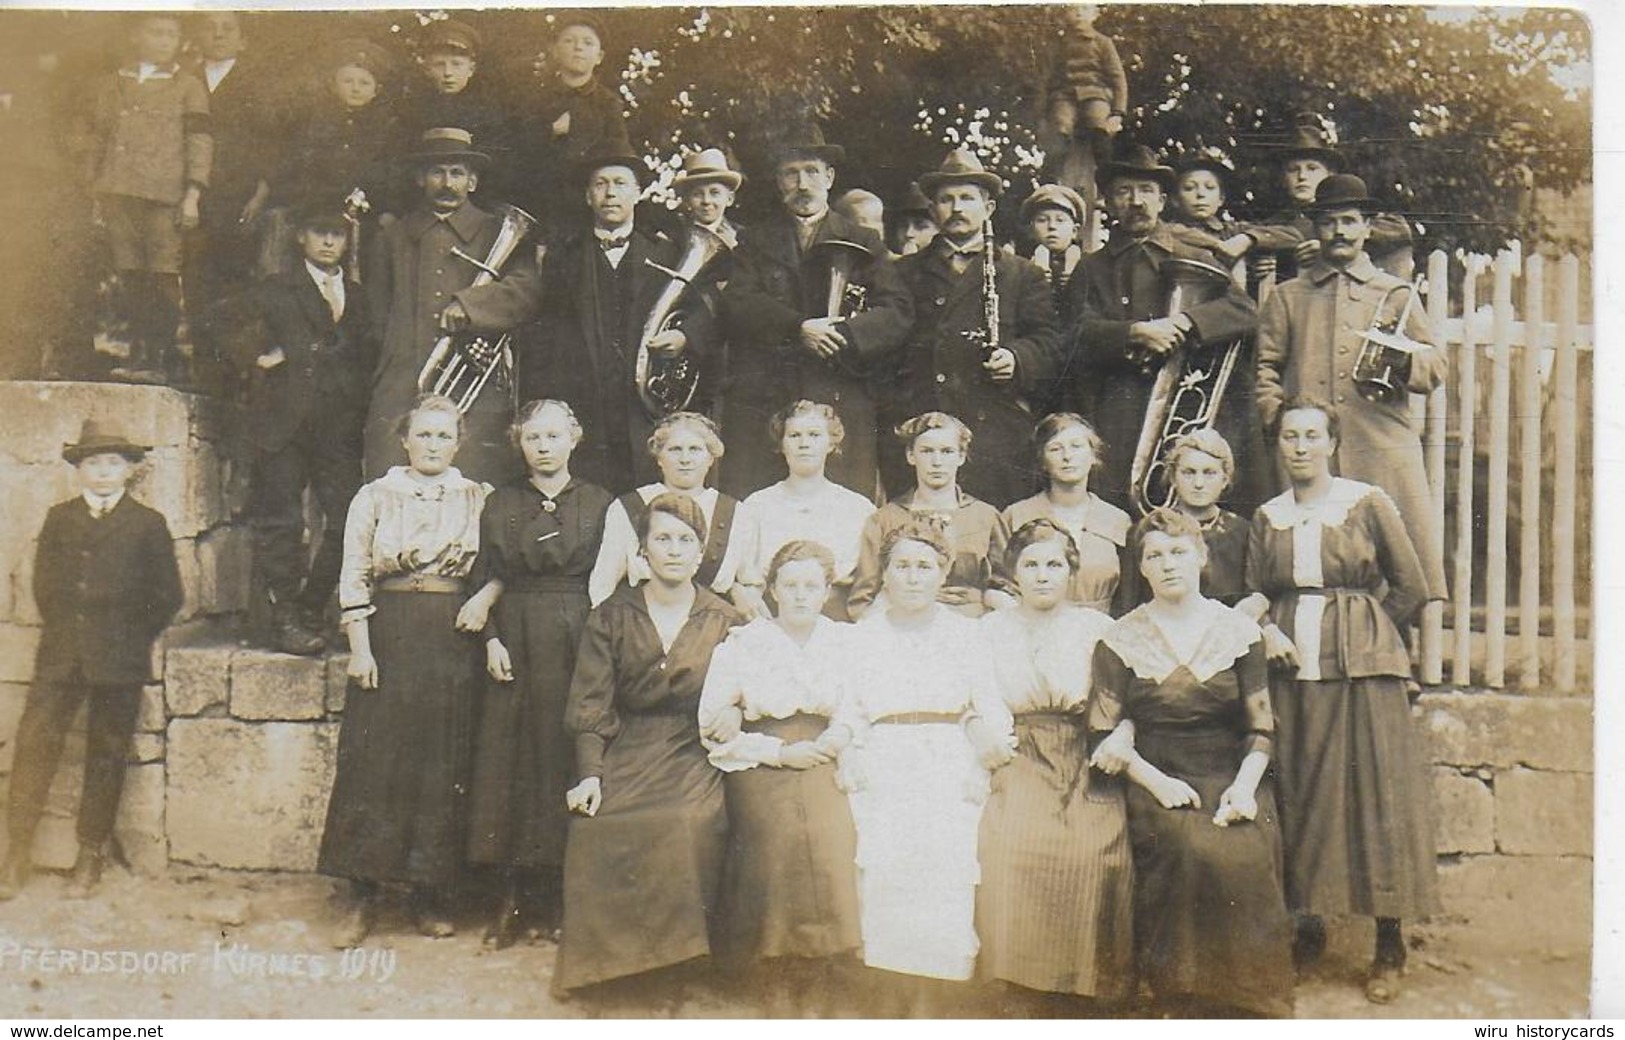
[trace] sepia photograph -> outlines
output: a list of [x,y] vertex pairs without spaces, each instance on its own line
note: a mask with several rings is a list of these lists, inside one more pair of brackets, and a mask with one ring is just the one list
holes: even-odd
[[1594,31],[1585,11],[1553,7],[1130,3],[949,5],[0,10],[0,910],[0,1017],[8,1019],[1313,1019],[1580,1020],[1611,1012],[1593,981],[1597,647],[1594,350]]

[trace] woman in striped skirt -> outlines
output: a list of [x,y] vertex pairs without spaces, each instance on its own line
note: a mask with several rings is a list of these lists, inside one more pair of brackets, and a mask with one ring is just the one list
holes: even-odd
[[[1008,547],[1005,564],[1021,602],[1016,609],[988,614],[980,622],[992,654],[997,691],[1015,717],[1016,758],[995,773],[980,829],[981,884],[977,896],[977,928],[982,944],[978,974],[1031,991],[1105,1000],[1123,999],[1132,983],[1132,872],[1122,786],[1118,780],[1089,772],[1085,715],[1094,645],[1112,620],[1098,611],[1068,602],[1067,591],[1079,557],[1071,536],[1051,519],[1036,519],[1017,530]],[[1025,1000],[1036,1013],[1052,1000]]]

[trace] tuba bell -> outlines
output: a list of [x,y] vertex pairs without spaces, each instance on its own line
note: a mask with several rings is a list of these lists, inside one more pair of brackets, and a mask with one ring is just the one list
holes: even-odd
[[[1418,286],[1408,283],[1394,286],[1386,291],[1378,302],[1371,325],[1363,335],[1353,369],[1353,378],[1357,391],[1365,398],[1375,403],[1393,403],[1405,397],[1414,352],[1427,346],[1411,338],[1405,331],[1419,294]],[[1396,317],[1389,318],[1384,316],[1393,295],[1402,290],[1407,291],[1405,302]]]
[[[848,318],[867,307],[867,287],[853,281],[858,268],[874,260],[874,251],[862,243],[845,239],[827,239],[814,244],[808,255],[808,262],[826,269],[825,283],[827,287],[823,317],[836,320]],[[863,372],[852,363],[846,351],[842,350],[829,359],[831,363],[848,375],[863,376]]]
[[714,258],[729,251],[733,245],[719,233],[695,223],[689,227],[685,251],[674,269],[647,258],[643,261],[669,278],[645,322],[636,356],[634,377],[640,400],[651,418],[657,420],[688,407],[698,389],[699,379],[698,366],[686,350],[675,357],[653,354],[648,347],[654,337],[675,327],[678,305],[686,296],[698,276]]
[[[1167,466],[1169,451],[1182,436],[1214,426],[1224,394],[1233,375],[1244,340],[1240,337],[1214,346],[1188,344],[1168,355],[1157,373],[1130,470],[1130,495],[1139,514],[1173,504],[1174,492]],[[1177,316],[1188,307],[1216,299],[1228,292],[1232,283],[1229,271],[1204,261],[1169,257],[1158,268],[1167,288],[1167,317]]]
[[[495,341],[483,334],[447,333],[436,341],[418,376],[417,385],[420,392],[436,394],[452,398],[461,413],[467,413],[494,374],[500,373],[510,390],[514,387],[511,332],[503,332]],[[535,219],[517,207],[503,204],[496,209],[502,219],[496,237],[484,260],[479,260],[455,247],[451,249],[452,254],[476,267],[478,271],[469,288],[486,285],[502,278],[502,269],[520,244],[536,225]]]

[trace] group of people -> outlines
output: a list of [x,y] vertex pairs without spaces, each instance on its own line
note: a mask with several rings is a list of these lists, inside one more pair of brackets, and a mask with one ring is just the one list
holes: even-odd
[[[1142,981],[1171,1014],[1289,1014],[1294,973],[1324,949],[1326,914],[1378,919],[1367,997],[1394,1000],[1406,954],[1400,923],[1437,909],[1428,788],[1410,718],[1409,624],[1445,584],[1409,395],[1439,386],[1446,363],[1407,296],[1409,225],[1383,210],[1313,123],[1281,157],[1292,210],[1253,224],[1225,216],[1226,165],[1195,155],[1175,168],[1134,144],[1102,163],[1094,191],[1112,226],[1103,245],[1084,240],[1092,203],[1065,184],[1043,184],[1020,204],[1031,256],[991,237],[1004,183],[969,150],[953,150],[890,215],[868,193],[834,194],[844,151],[811,122],[770,128],[778,215],[741,227],[727,213],[746,179],[719,147],[684,156],[675,225],[639,219],[650,167],[594,102],[603,31],[589,16],[555,19],[563,107],[548,134],[581,142],[533,167],[499,171],[465,91],[479,37],[459,21],[432,23],[422,62],[438,94],[407,158],[413,177],[367,186],[398,213],[346,214],[349,145],[315,147],[300,169],[336,176],[289,219],[297,260],[255,287],[242,325],[212,328],[245,359],[257,565],[274,608],[270,644],[294,654],[347,645],[350,682],[319,869],[351,882],[335,943],[364,942],[388,888],[406,885],[423,934],[451,935],[455,897],[475,871],[496,882],[490,945],[550,935],[560,942],[554,990],[568,993],[709,957],[796,993],[839,993],[877,977],[884,1011],[929,1013],[967,979],[997,980],[1034,1000],[1125,1005]],[[1153,419],[1166,373],[1211,370],[1223,359],[1213,412],[1171,435]],[[458,365],[496,358],[483,392],[424,394],[425,359],[440,342]],[[1382,393],[1355,371],[1365,332],[1388,321],[1410,344]],[[12,784],[12,851],[0,878],[12,892],[24,873],[39,780]],[[372,45],[348,47],[332,83],[340,102],[366,84]],[[546,195],[536,249],[527,218],[476,200]],[[19,748],[16,777],[50,777],[49,739]],[[81,564],[42,542],[36,585]],[[80,671],[42,669],[40,690],[86,681]],[[325,516],[324,532],[305,531],[306,489]],[[1077,132],[1101,144],[1098,97]],[[342,638],[321,631],[336,588]],[[49,730],[45,692],[22,724]],[[140,16],[139,40],[167,16]]]

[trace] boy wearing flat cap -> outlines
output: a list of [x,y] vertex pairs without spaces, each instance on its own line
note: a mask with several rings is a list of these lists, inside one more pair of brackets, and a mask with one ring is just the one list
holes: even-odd
[[524,136],[531,153],[526,162],[545,197],[526,196],[549,230],[565,225],[579,226],[580,210],[573,204],[574,192],[564,187],[587,157],[608,152],[627,134],[621,97],[598,80],[597,72],[605,57],[606,37],[602,24],[590,14],[567,12],[556,16],[544,59],[537,62],[543,85],[531,106],[531,115]]
[[151,680],[152,645],[182,604],[182,589],[171,536],[163,516],[125,493],[147,449],[94,420],[85,420],[78,442],[64,446],[63,458],[76,468],[81,494],[50,508],[39,534],[33,572],[33,593],[43,623],[34,676],[17,733],[9,794],[7,854],[0,866],[0,900],[14,898],[29,877],[31,848],[68,731],[81,704],[88,703],[84,776],[77,831],[79,850],[68,888],[69,897],[84,898],[99,883],[123,784],[127,749],[136,721],[143,685]]
[[1058,318],[1063,322],[1071,316],[1066,309],[1066,286],[1084,253],[1078,238],[1088,215],[1088,205],[1075,190],[1060,184],[1043,184],[1023,201],[1021,208],[1022,219],[1035,243],[1031,258],[1046,275]]
[[403,200],[390,181],[390,165],[402,130],[387,91],[396,71],[395,63],[385,49],[363,38],[347,38],[334,42],[325,52],[326,92],[302,122],[271,179],[279,205],[311,203],[338,206],[358,187],[364,194],[373,215],[401,210]]
[[[424,132],[441,127],[456,127],[467,130],[485,153],[494,157],[496,170],[506,175],[511,164],[514,130],[513,119],[485,77],[476,74],[482,38],[472,25],[457,19],[440,19],[425,26],[417,42],[417,63],[422,74],[409,90],[401,109],[401,130],[407,147],[415,146]],[[488,177],[483,186],[487,198],[507,198],[505,187]]]

